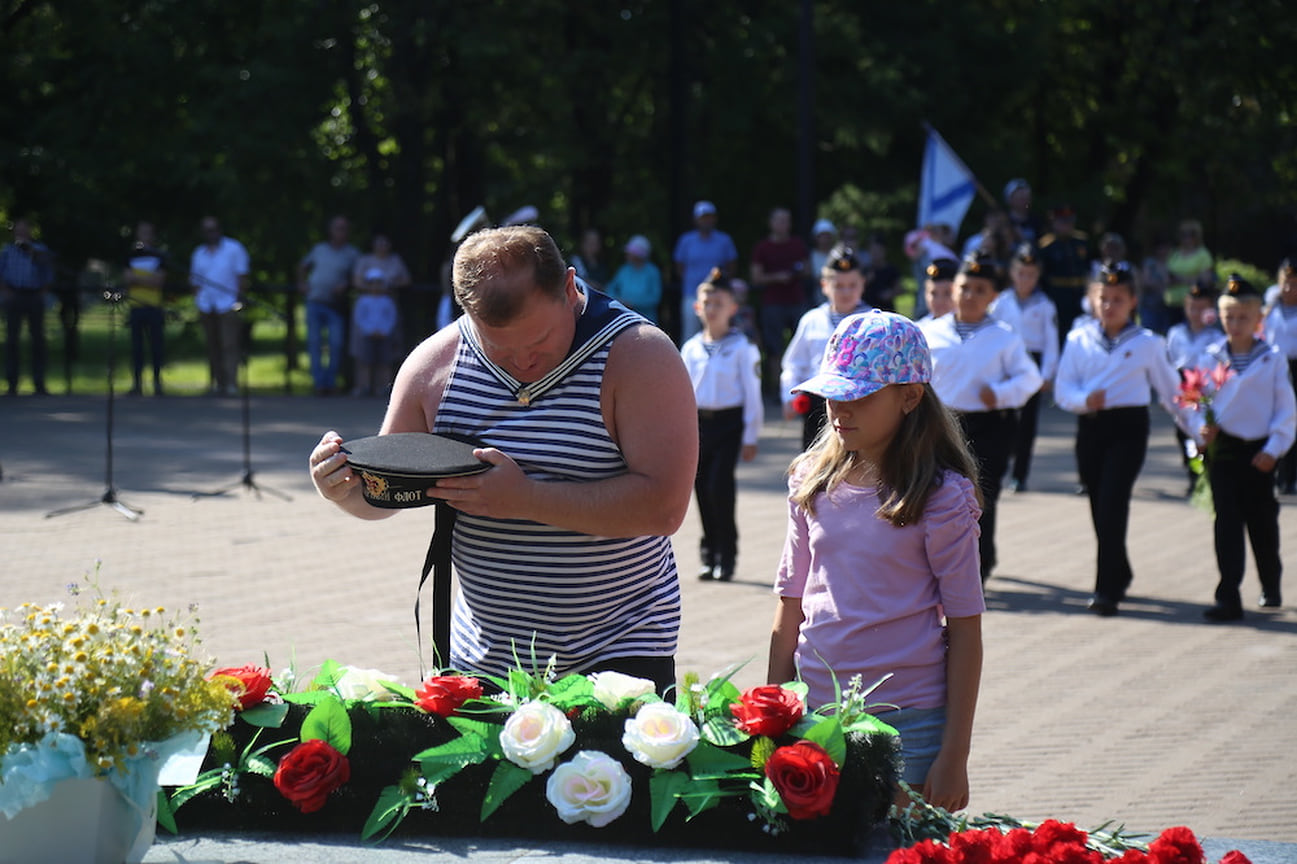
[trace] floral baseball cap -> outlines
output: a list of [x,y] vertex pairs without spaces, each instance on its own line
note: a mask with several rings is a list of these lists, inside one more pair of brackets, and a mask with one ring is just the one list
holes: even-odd
[[808,392],[833,401],[852,401],[869,395],[889,384],[928,383],[932,376],[931,358],[925,337],[911,320],[899,314],[875,310],[851,315],[841,321],[830,338],[818,375],[793,388],[793,392]]

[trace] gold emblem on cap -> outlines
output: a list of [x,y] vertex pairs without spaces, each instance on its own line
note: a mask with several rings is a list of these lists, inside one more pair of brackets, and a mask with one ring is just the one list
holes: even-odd
[[361,478],[365,485],[365,489],[367,496],[374,499],[385,500],[388,491],[389,485],[386,479],[366,472],[361,472]]
[[1106,272],[1105,279],[1108,285],[1117,285],[1121,280],[1120,273],[1115,269],[1111,269]]

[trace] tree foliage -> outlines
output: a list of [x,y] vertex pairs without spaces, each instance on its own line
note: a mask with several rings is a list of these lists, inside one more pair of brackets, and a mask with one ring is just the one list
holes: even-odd
[[[677,0],[624,0],[620,3],[270,0],[232,4],[201,0],[3,0],[0,17],[6,56],[0,68],[0,214],[32,214],[69,271],[91,258],[116,259],[135,219],[152,218],[177,252],[191,249],[198,218],[212,212],[253,251],[259,278],[282,281],[333,212],[350,213],[363,243],[369,230],[387,231],[420,280],[436,281],[453,225],[478,203],[496,220],[528,203],[566,244],[588,224],[603,228],[612,251],[631,233],[649,234],[661,264],[695,197],[713,199],[742,250],[760,238],[769,207],[798,201],[798,101],[803,74],[813,79],[813,189],[819,212],[797,213],[801,231],[821,213],[898,233],[912,223],[924,121],[939,129],[995,197],[1010,176],[1028,177],[1042,206],[1064,198],[1078,205],[1084,222],[1144,239],[1189,214],[1205,220],[1212,249],[1269,267],[1297,241],[1296,19],[1281,0],[989,0],[968,4],[921,0],[897,4],[756,0],[700,4]],[[799,15],[808,6],[813,16],[813,55],[799,48]],[[963,228],[974,229],[986,203],[978,204]]]

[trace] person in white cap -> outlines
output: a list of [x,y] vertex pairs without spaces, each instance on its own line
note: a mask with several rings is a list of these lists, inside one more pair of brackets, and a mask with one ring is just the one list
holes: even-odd
[[827,263],[837,241],[837,229],[832,221],[822,218],[815,222],[812,231],[812,247],[810,252],[811,268],[811,274],[818,274],[822,272]]
[[658,322],[658,309],[662,294],[661,272],[649,258],[652,246],[644,235],[633,235],[624,247],[625,261],[605,287],[606,293],[654,323]]
[[700,200],[693,206],[694,229],[682,234],[677,241],[673,255],[676,275],[681,281],[682,299],[680,309],[680,342],[682,343],[699,331],[701,326],[693,310],[698,286],[707,280],[712,269],[719,269],[725,277],[733,274],[733,268],[738,256],[737,249],[730,235],[716,229],[717,213],[715,205],[708,200]]

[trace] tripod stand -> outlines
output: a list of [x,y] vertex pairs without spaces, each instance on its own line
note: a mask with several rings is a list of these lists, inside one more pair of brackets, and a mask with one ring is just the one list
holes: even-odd
[[268,487],[263,487],[256,482],[251,463],[251,431],[248,371],[248,354],[244,352],[241,364],[242,378],[240,390],[242,435],[243,473],[240,479],[224,487],[207,492],[194,492],[192,498],[221,496],[240,488],[253,492],[259,500],[263,491],[273,495],[285,501],[292,501],[291,496],[281,491]]
[[113,482],[113,443],[115,390],[114,386],[116,330],[116,309],[123,299],[123,294],[116,289],[108,288],[102,294],[103,298],[109,305],[109,317],[107,359],[106,451],[105,490],[100,498],[92,501],[47,512],[46,518],[58,516],[89,509],[102,505],[112,507],[129,520],[136,521],[144,512],[119,501]]
[[[250,344],[240,344],[240,370],[241,376],[240,387],[243,472],[239,480],[218,489],[206,492],[196,492],[192,494],[193,499],[221,496],[240,488],[253,492],[259,500],[263,491],[286,501],[292,501],[291,496],[281,491],[259,485],[256,481],[251,462],[251,424],[249,367],[251,348]],[[240,343],[250,343],[250,338],[243,338]],[[240,308],[242,304],[242,297],[236,307]],[[200,278],[195,274],[191,274],[191,278]]]

